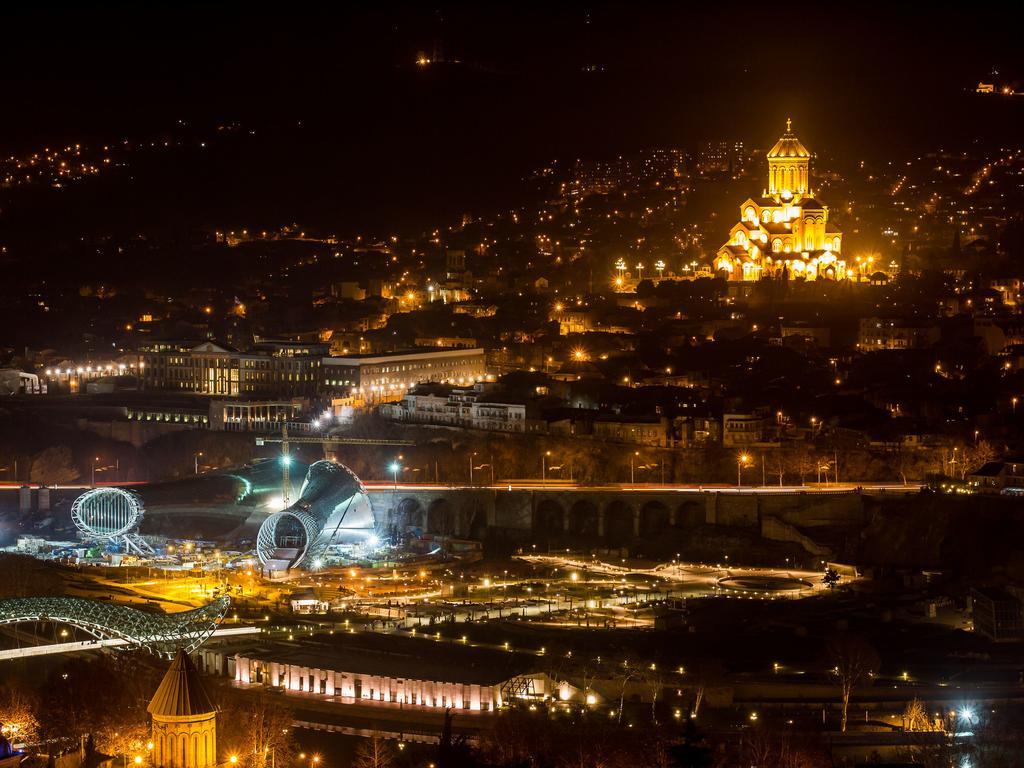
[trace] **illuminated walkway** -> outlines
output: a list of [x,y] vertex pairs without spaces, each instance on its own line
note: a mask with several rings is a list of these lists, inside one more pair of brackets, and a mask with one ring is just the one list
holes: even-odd
[[[118,638],[98,640],[76,641],[4,650],[0,650],[0,661],[20,658],[95,650],[110,647],[123,647],[131,644],[126,640]],[[242,635],[259,634],[262,629],[255,627],[232,627],[216,629],[210,636],[216,638]]]
[[[104,601],[72,597],[31,597],[0,600],[0,625],[41,622],[51,622],[70,625],[82,629],[107,645],[125,645],[146,650],[170,659],[180,647],[191,653],[215,632],[228,607],[229,598],[223,597],[194,610],[173,614],[148,613],[137,609]],[[99,643],[86,642],[66,644],[97,648]],[[19,648],[14,655],[38,655],[33,653],[22,653]],[[4,654],[1,658],[13,658]]]

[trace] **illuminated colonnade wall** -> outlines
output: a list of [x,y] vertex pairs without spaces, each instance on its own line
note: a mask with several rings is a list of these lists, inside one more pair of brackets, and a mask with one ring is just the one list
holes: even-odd
[[[326,669],[273,661],[268,662],[239,655],[235,660],[235,681],[244,684],[263,684],[282,688],[290,693],[339,697],[344,701],[376,702],[442,709],[449,707],[457,710],[488,711],[503,706],[500,686],[472,684],[449,681],[422,680]],[[543,685],[539,678],[535,683]]]

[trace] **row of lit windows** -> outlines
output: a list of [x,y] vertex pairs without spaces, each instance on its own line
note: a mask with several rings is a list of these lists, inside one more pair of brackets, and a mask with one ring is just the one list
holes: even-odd
[[244,377],[246,381],[287,381],[292,382],[309,381],[311,382],[316,380],[316,375],[311,373],[301,374],[274,372],[270,373],[260,372],[249,372]]
[[198,357],[194,356],[178,357],[153,356],[147,358],[147,364],[156,367],[167,367],[176,366],[188,368],[219,367],[238,367],[266,370],[270,369],[301,370],[305,368],[316,368],[321,366],[321,360],[317,358],[305,360],[286,360],[275,358],[259,358],[261,359],[226,357]]
[[[433,362],[425,361],[425,362],[414,364],[404,364],[380,366],[367,366],[361,370],[363,374],[398,373],[406,372],[421,369],[431,369],[435,366]],[[462,359],[438,361],[437,365],[442,367],[445,366],[462,367],[476,365],[482,360],[482,356],[474,356],[476,357]]]
[[190,414],[128,410],[127,417],[130,420],[143,421],[154,421],[179,423],[208,424],[208,416],[200,414]]
[[242,367],[260,369],[276,369],[283,368],[286,370],[300,370],[306,367],[316,368],[320,366],[322,362],[318,359],[306,360],[255,359],[244,359],[241,361]]

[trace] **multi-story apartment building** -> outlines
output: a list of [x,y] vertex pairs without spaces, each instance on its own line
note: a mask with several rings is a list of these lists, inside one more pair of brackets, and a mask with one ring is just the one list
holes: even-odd
[[380,412],[384,417],[397,421],[411,423],[466,427],[485,430],[522,433],[530,430],[530,423],[527,419],[527,403],[488,394],[488,387],[483,383],[478,383],[470,388],[436,389],[432,391],[426,388],[408,393],[398,402],[381,405]]
[[765,428],[765,420],[761,415],[749,414],[725,413],[722,420],[722,444],[727,447],[742,447],[763,441]]
[[401,399],[409,389],[419,383],[432,382],[459,385],[470,385],[487,379],[485,353],[482,348],[464,349],[417,350],[397,353],[357,355],[324,358],[321,372],[324,392],[352,393],[371,404]]
[[651,446],[667,446],[669,434],[668,421],[665,417],[652,417],[648,418],[630,417],[605,416],[595,419],[593,425],[593,436],[598,439]]
[[940,339],[940,328],[936,323],[926,322],[922,323],[892,318],[868,317],[859,320],[858,348],[865,351],[895,349],[926,348]]

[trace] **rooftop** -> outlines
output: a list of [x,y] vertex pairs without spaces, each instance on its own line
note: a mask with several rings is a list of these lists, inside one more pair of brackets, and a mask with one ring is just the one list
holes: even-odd
[[484,351],[482,348],[439,349],[432,347],[426,347],[395,352],[377,353],[352,354],[339,357],[326,357],[323,361],[323,365],[335,365],[362,364],[378,362],[397,362],[420,359],[425,357],[440,358],[461,357],[474,354],[483,355]]
[[787,130],[771,149],[766,157],[770,158],[809,158],[810,153],[791,130],[791,121],[787,119]]
[[535,658],[522,654],[457,645],[447,642],[437,642],[427,637],[410,637],[378,635],[365,639],[357,635],[337,635],[316,644],[306,642],[301,646],[281,642],[252,646],[238,651],[240,655],[260,660],[328,670],[420,680],[458,682],[466,684],[495,685],[517,676],[537,672],[541,665]]
[[184,717],[201,715],[215,712],[215,708],[202,685],[198,671],[185,651],[180,648],[176,656],[146,710],[153,716]]

